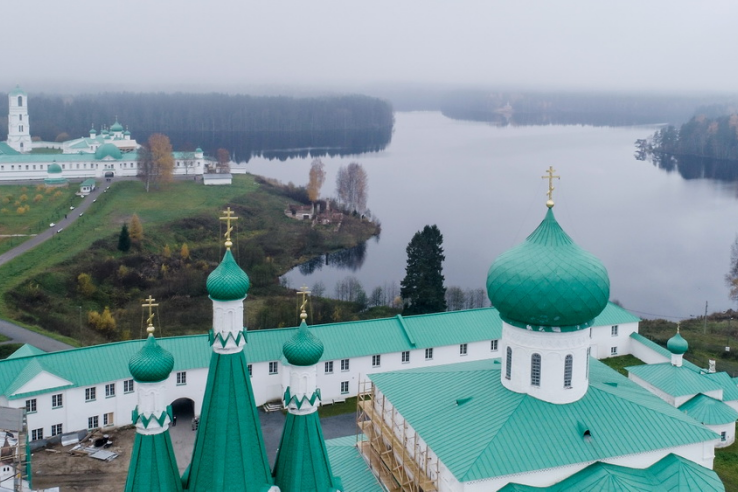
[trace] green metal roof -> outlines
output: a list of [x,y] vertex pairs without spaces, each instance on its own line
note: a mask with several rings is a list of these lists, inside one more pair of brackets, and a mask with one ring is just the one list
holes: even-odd
[[361,456],[356,446],[356,436],[348,436],[325,441],[327,452],[334,474],[340,477],[344,491],[381,492],[385,491],[368,467],[366,462]]
[[233,354],[212,353],[198,430],[194,445],[189,474],[185,489],[193,491],[227,491],[262,492],[268,490],[273,482],[264,444],[246,361],[243,351]]
[[289,364],[299,366],[311,366],[317,363],[320,359],[324,351],[324,346],[320,339],[310,332],[304,319],[297,331],[283,346],[283,353]]
[[96,150],[94,155],[97,160],[101,160],[107,157],[110,157],[114,159],[119,160],[123,158],[123,154],[118,147],[111,143],[105,143]]
[[96,180],[94,178],[90,178],[83,181],[80,186],[84,187],[87,186],[92,186],[96,184]]
[[679,409],[696,420],[706,425],[719,425],[734,422],[738,419],[738,412],[723,402],[702,394],[697,395],[680,406]]
[[141,349],[132,356],[129,362],[129,369],[134,380],[138,382],[149,383],[159,382],[167,379],[171,372],[174,365],[174,359],[171,353],[160,347],[153,335],[149,334],[148,338]]
[[[316,325],[310,328],[322,341],[325,348],[321,360],[326,361],[466,343],[501,338],[501,320],[495,308],[478,309],[412,316]],[[128,363],[133,354],[140,350],[145,340],[132,340],[42,354],[33,357],[49,372],[71,382],[73,386],[81,387],[130,378]],[[158,338],[159,345],[174,355],[174,371],[208,367],[211,352],[207,334]],[[247,359],[250,363],[282,360],[282,345],[296,332],[297,327],[249,331],[245,351]],[[13,383],[28,363],[28,358],[10,358],[0,361],[0,394],[10,397]],[[601,316],[608,316],[608,325],[631,321],[632,315],[610,303]]]
[[22,89],[21,89],[19,85],[16,85],[16,87],[14,89],[9,92],[9,96],[16,96],[21,95],[26,96],[26,92]]
[[604,310],[592,321],[592,326],[600,326],[615,325],[629,323],[636,323],[642,321],[639,317],[634,315],[616,304],[612,303],[608,303]]
[[36,347],[29,344],[24,344],[9,356],[6,358],[12,359],[43,354],[47,353],[46,352]]
[[[464,482],[600,460],[689,444],[715,440],[717,435],[670,405],[595,359],[590,358],[590,387],[584,397],[573,403],[559,405],[545,402],[528,395],[508,391],[500,382],[500,360],[488,360],[369,375],[376,385],[458,480]],[[590,431],[591,438],[583,438],[583,428]],[[456,404],[458,400],[468,399],[463,405]]]
[[522,492],[537,491],[560,492],[637,492],[648,491],[671,492],[724,492],[724,486],[715,472],[696,463],[674,454],[670,454],[646,469],[631,468],[598,462],[593,464],[554,485],[546,487],[534,487],[511,483],[500,489],[500,492]]
[[5,142],[0,142],[0,158],[4,156],[13,155],[11,156],[20,155],[22,154],[11,147]]
[[182,483],[179,473],[169,431],[158,434],[148,435],[136,434],[131,456],[124,492],[149,492],[153,490],[158,490],[164,492],[182,492]]
[[729,401],[738,400],[738,387],[733,379],[725,372],[718,372],[714,373],[705,373],[703,376],[711,380],[719,385],[723,388],[723,401]]
[[[631,338],[644,345],[663,356],[670,361],[672,353],[667,349],[638,333],[631,333],[630,338]],[[696,372],[702,371],[702,368],[683,358],[682,366]]]
[[210,273],[207,279],[206,286],[211,299],[222,301],[228,301],[237,300],[245,298],[250,286],[250,282],[248,276],[236,263],[229,248],[218,267]]
[[528,326],[540,329],[558,327],[564,332],[589,327],[594,317],[598,316],[608,303],[610,289],[608,273],[598,258],[579,247],[563,230],[555,219],[550,207],[544,219],[535,231],[521,244],[500,255],[490,267],[487,278],[487,291],[491,302],[500,312],[503,319],[510,324],[524,328]]
[[720,385],[712,380],[688,368],[674,366],[669,362],[656,364],[648,364],[626,367],[625,369],[636,376],[667,394],[675,397],[691,395],[722,389]]
[[273,473],[275,484],[283,492],[326,492],[338,490],[343,490],[339,479],[333,475],[317,411],[306,415],[287,414]]

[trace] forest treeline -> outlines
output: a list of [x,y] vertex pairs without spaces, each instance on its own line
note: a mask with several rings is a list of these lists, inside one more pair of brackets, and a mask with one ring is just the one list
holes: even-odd
[[725,160],[733,160],[738,161],[738,114],[709,118],[704,115],[695,116],[677,130],[674,126],[670,125],[659,129],[650,140],[638,141],[638,149],[647,152],[659,152],[679,156],[683,155]]
[[[169,136],[175,149],[192,150],[199,146],[212,155],[220,146],[227,149],[239,160],[247,160],[254,155],[285,158],[294,155],[352,154],[383,149],[390,141],[394,122],[393,109],[389,102],[374,97],[352,95],[300,98],[281,96],[253,96],[245,95],[177,93],[104,93],[70,96],[35,94],[29,96],[29,114],[31,134],[51,142],[60,137],[75,138],[88,135],[93,125],[99,133],[102,125],[111,125],[116,119],[130,130],[133,138],[145,142],[152,133],[163,133]],[[8,98],[2,97],[0,101],[0,140],[7,139]]]

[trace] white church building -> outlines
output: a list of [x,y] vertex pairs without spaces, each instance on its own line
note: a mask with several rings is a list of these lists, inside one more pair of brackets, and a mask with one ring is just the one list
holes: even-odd
[[[43,180],[49,177],[49,173],[53,174],[54,179],[81,180],[92,178],[111,178],[121,176],[137,176],[138,170],[137,150],[140,146],[123,125],[116,120],[110,127],[103,126],[99,134],[95,128],[91,128],[88,136],[62,142],[33,141],[30,134],[29,99],[26,93],[19,86],[9,92],[8,136],[6,142],[0,142],[0,181]],[[214,162],[205,156],[199,147],[193,152],[173,151],[174,163],[173,175],[186,175],[199,176],[207,172]],[[59,153],[35,152],[39,149],[52,149]],[[57,172],[61,168],[61,177]]]

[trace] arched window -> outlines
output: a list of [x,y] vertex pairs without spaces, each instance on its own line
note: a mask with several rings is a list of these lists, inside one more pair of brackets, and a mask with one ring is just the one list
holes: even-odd
[[511,375],[512,353],[512,349],[509,347],[507,347],[506,354],[506,361],[505,376],[507,380],[511,379]]
[[18,108],[23,106],[23,100],[22,96],[18,96],[17,101]]
[[572,378],[573,359],[572,355],[568,355],[565,357],[564,374],[564,388],[571,388]]
[[531,358],[531,385],[536,387],[540,386],[541,364],[541,358],[540,354],[534,353]]

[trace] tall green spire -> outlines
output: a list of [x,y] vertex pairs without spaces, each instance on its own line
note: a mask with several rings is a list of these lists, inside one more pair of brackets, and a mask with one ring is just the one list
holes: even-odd
[[154,328],[152,322],[153,318],[152,307],[157,306],[150,295],[143,307],[149,307],[148,328],[148,338],[141,349],[130,358],[129,369],[138,386],[138,404],[132,414],[133,423],[137,429],[125,488],[125,492],[149,492],[155,486],[160,492],[182,492],[182,485],[169,432],[169,424],[172,418],[171,409],[166,403],[165,390],[165,381],[171,373],[174,362],[172,354],[160,347],[153,335]]
[[333,476],[317,410],[320,403],[320,390],[316,387],[317,373],[317,364],[323,352],[323,343],[310,332],[305,322],[306,317],[305,308],[308,291],[304,288],[300,293],[303,297],[300,329],[283,346],[283,353],[289,364],[290,386],[285,390],[284,403],[288,411],[273,474],[275,481],[281,492],[329,492],[338,491],[343,488],[339,478]]

